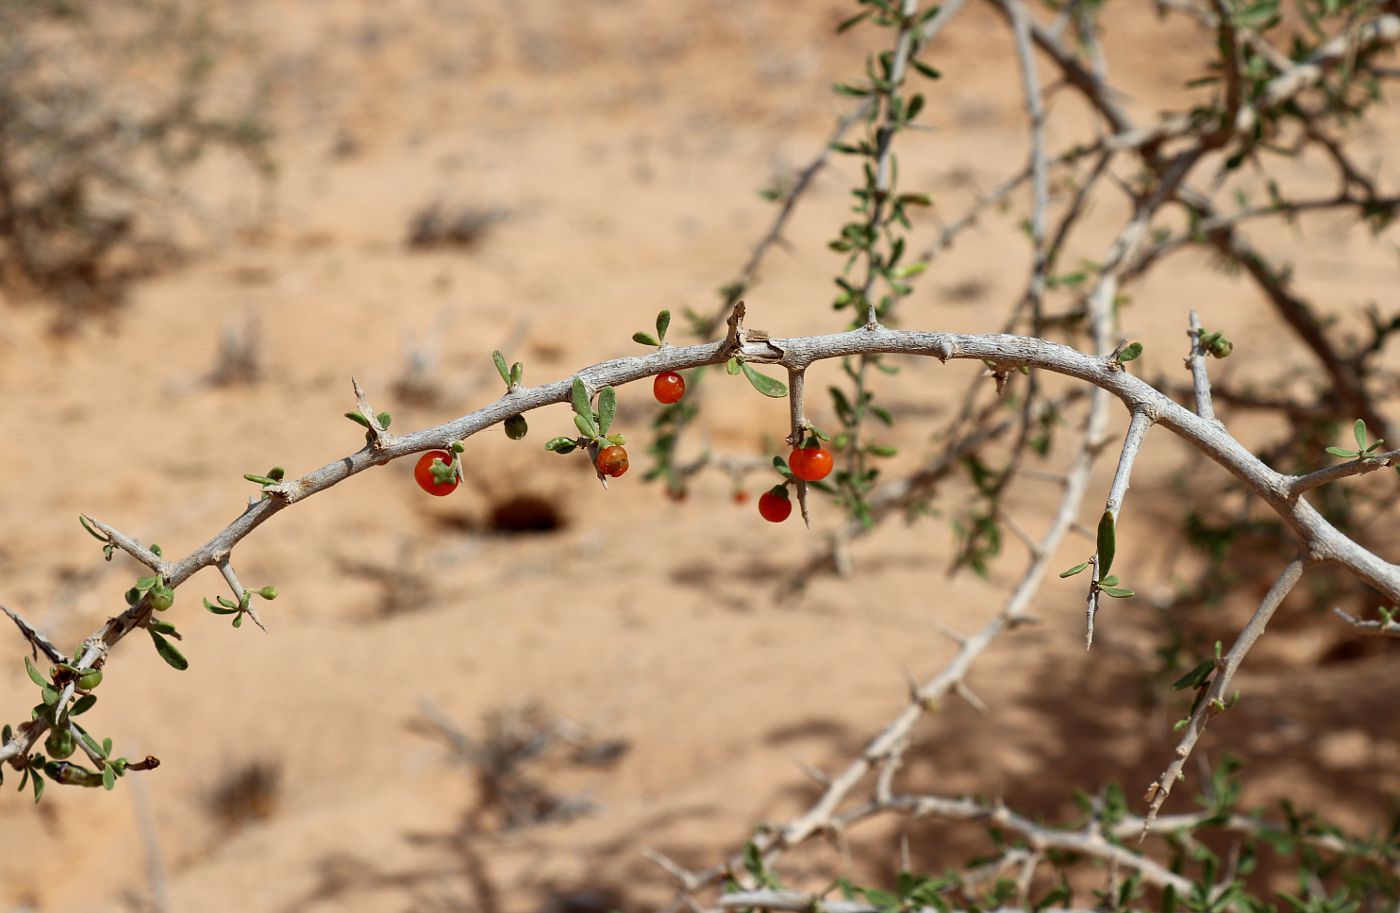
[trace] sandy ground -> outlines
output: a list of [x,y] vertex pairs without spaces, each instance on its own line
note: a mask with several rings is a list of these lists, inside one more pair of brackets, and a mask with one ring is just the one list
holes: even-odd
[[[112,793],[53,789],[38,810],[10,789],[0,796],[0,909],[126,909],[144,904],[150,884],[139,817],[151,817],[171,910],[571,909],[558,898],[586,888],[608,893],[592,903],[635,910],[666,896],[665,879],[639,852],[650,845],[696,867],[739,845],[755,824],[800,811],[816,790],[794,762],[836,769],[904,703],[904,674],[931,675],[953,652],[932,623],[969,628],[994,614],[1023,560],[1013,541],[987,581],[944,573],[955,543],[945,518],[886,526],[855,549],[856,577],[815,579],[802,601],[778,603],[776,588],[837,520],[822,510],[813,532],[764,524],[721,477],[707,477],[678,505],[639,478],[647,457],[634,447],[634,472],[604,494],[581,465],[540,450],[570,420],[560,407],[535,413],[523,445],[492,432],[470,442],[471,486],[441,503],[420,496],[403,464],[363,475],[274,519],[235,554],[245,584],[275,583],[283,595],[264,611],[272,633],[231,629],[197,607],[223,585],[211,571],[181,589],[175,610],[192,668],[176,674],[134,637],[116,652],[91,724],[128,755],[158,754],[162,769]],[[251,488],[240,476],[278,463],[298,475],[357,448],[359,436],[344,419],[353,373],[405,429],[467,413],[498,393],[488,353],[510,338],[535,383],[626,351],[659,308],[711,310],[772,213],[754,190],[805,163],[845,105],[827,86],[858,71],[872,33],[829,38],[846,4],[792,2],[297,2],[261,0],[242,16],[270,81],[280,177],[270,194],[236,164],[210,163],[194,184],[210,213],[190,261],[140,285],[119,317],[56,340],[37,306],[0,309],[0,377],[9,429],[0,452],[0,596],[69,644],[113,613],[136,568],[121,558],[106,566],[74,517],[81,510],[183,555],[235,516]],[[953,703],[922,729],[908,775],[918,786],[990,794],[1046,816],[1072,812],[1071,792],[1119,780],[1134,797],[1166,761],[1176,706],[1152,678],[1150,602],[1113,607],[1092,656],[1083,654],[1079,589],[1051,583],[1035,607],[1045,623],[999,643],[971,677],[988,713]],[[1354,648],[1339,626],[1297,609],[1243,677],[1239,718],[1208,733],[1205,757],[1232,751],[1248,763],[1248,803],[1291,797],[1362,831],[1380,827],[1400,804],[1400,733],[1394,651]],[[948,76],[928,90],[932,131],[909,140],[904,180],[933,192],[944,220],[1025,160],[1015,64],[999,21],[975,5],[931,54]],[[416,725],[426,701],[476,734],[486,713],[530,701],[628,749],[608,768],[549,762],[538,774],[551,791],[590,800],[595,810],[573,821],[508,832],[479,814],[475,780]],[[1148,343],[1143,372],[1178,372],[1188,307],[1241,341],[1231,374],[1264,378],[1308,361],[1248,288],[1189,253],[1133,293],[1123,333]],[[855,169],[842,161],[822,176],[749,300],[752,324],[786,334],[832,330],[829,239],[842,219]],[[903,313],[905,326],[993,330],[1024,280],[1019,200],[938,260]],[[1395,307],[1393,251],[1326,218],[1257,236],[1296,264],[1303,286],[1351,324],[1368,301]],[[1159,533],[1177,522],[1171,484],[1184,452],[1172,442],[1146,454],[1123,525],[1120,565],[1153,567],[1143,591],[1168,591],[1196,565]],[[1148,17],[1121,17],[1110,48],[1134,110],[1147,117],[1173,95],[1192,61],[1151,52],[1163,40]],[[886,383],[908,468],[975,368],[917,364]],[[785,430],[786,405],[712,378],[706,439],[719,449],[758,454]],[[504,214],[470,250],[410,251],[403,242],[413,215],[435,200]],[[221,331],[258,323],[267,381],[217,390],[199,382],[214,363]],[[490,510],[515,495],[547,499],[563,518],[560,530],[523,536],[492,532]],[[917,857],[935,870],[988,848],[975,829],[911,828]],[[443,398],[431,407],[395,400],[407,350],[427,355]],[[855,845],[852,872],[887,873],[895,829],[874,827]],[[0,706],[11,721],[29,707],[30,689],[17,660],[0,677]],[[649,388],[621,390],[623,427],[641,441],[651,413]],[[1085,257],[1101,256],[1122,211],[1108,201],[1091,213]],[[1024,487],[1015,502],[1038,530],[1054,491]],[[1240,592],[1217,608],[1222,633],[1246,618],[1257,592]],[[1378,170],[1395,174],[1392,115],[1371,139]],[[217,800],[259,764],[272,785]],[[1108,485],[1109,459],[1100,464],[1086,516]],[[1067,567],[1090,547],[1074,539],[1061,556]],[[798,866],[841,860],[819,849]]]

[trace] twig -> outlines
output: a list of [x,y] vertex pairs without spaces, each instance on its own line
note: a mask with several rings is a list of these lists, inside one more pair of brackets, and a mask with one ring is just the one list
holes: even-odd
[[1160,777],[1149,786],[1145,797],[1149,810],[1142,823],[1141,834],[1144,838],[1176,781],[1181,777],[1184,766],[1204,730],[1209,719],[1227,707],[1226,692],[1244,657],[1263,634],[1270,619],[1281,603],[1301,578],[1307,560],[1300,556],[1287,565],[1236,639],[1228,654],[1217,662],[1213,679],[1188,722],[1183,736],[1174,753],[1174,758]]
[[1367,620],[1356,617],[1339,608],[1334,608],[1334,613],[1359,632],[1367,635],[1400,638],[1400,621],[1396,621],[1394,617],[1381,620]]
[[1033,334],[1039,334],[1040,320],[1047,277],[1046,233],[1049,202],[1048,169],[1045,145],[1044,110],[1031,42],[1029,16],[1021,0],[1006,0],[1006,6],[1011,20],[1017,55],[1021,70],[1026,109],[1030,127],[1030,167],[1032,175],[1032,208],[1030,231],[1033,253],[1032,273],[1027,297],[1031,305]]
[[33,654],[36,658],[40,652],[54,663],[64,663],[69,661],[68,657],[59,650],[40,632],[7,606],[0,604],[0,609],[12,620],[31,647]]
[[266,633],[267,629],[258,614],[251,596],[240,583],[226,555],[223,560],[218,563],[219,570],[233,592],[234,599],[243,609],[260,629]]
[[1367,474],[1389,466],[1400,464],[1400,449],[1363,456],[1353,460],[1300,476],[1290,477],[1287,481],[1288,497],[1293,498],[1307,491],[1340,479]]
[[1197,311],[1192,309],[1189,316],[1189,336],[1192,341],[1187,361],[1192,374],[1196,413],[1206,420],[1215,420],[1211,392],[1211,386],[1205,362],[1205,354],[1201,344],[1202,330]]

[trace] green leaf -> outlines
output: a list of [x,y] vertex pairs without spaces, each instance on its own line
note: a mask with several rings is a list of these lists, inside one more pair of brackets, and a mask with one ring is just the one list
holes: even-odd
[[29,677],[34,683],[42,688],[48,687],[50,683],[40,673],[27,656],[24,659],[26,670]]
[[843,20],[837,27],[836,33],[841,34],[858,24],[874,13],[871,9]]
[[38,804],[42,796],[45,784],[37,769],[33,773],[32,782],[34,794],[34,803]]
[[644,345],[655,346],[659,346],[660,342],[650,334],[640,331],[633,334],[632,339],[636,342]]
[[[376,420],[381,428],[387,430],[390,426],[392,421],[392,417],[390,413],[386,411],[382,411],[376,415]],[[282,474],[274,469],[268,476],[280,481]]]
[[787,396],[787,386],[782,382],[761,373],[746,363],[740,365],[744,374],[755,389],[763,395],[774,398],[781,398]]
[[99,541],[104,543],[108,542],[108,538],[104,535],[99,533],[90,523],[88,519],[84,514],[79,514],[80,523],[89,534]]
[[1359,448],[1366,449],[1367,433],[1367,427],[1363,419],[1357,419],[1354,424],[1354,436]]
[[588,437],[598,437],[594,423],[589,394],[586,387],[580,378],[574,377],[571,389],[571,399],[572,405],[578,419],[582,419],[586,424],[586,429],[582,424],[580,427]]
[[511,365],[508,386],[509,389],[513,390],[521,384],[523,377],[523,364],[520,362],[516,362]]
[[96,695],[88,694],[78,699],[70,710],[70,716],[75,716],[80,715],[88,710],[95,705],[97,699]]
[[1072,567],[1060,573],[1059,577],[1063,579],[1077,575],[1089,567],[1090,563],[1086,561]]
[[726,363],[726,372],[732,376],[740,374],[740,362],[737,357],[730,357]]
[[553,438],[545,444],[545,450],[565,454],[570,453],[578,446],[574,439],[562,436]]
[[1134,342],[1121,350],[1116,359],[1119,364],[1123,364],[1135,360],[1142,354],[1143,346],[1141,342]]
[[510,376],[504,356],[499,350],[492,353],[493,362],[503,382],[509,387],[510,383]]
[[102,772],[102,778],[103,788],[108,791],[114,789],[116,778],[115,771],[111,765],[104,765]]
[[1324,449],[1329,454],[1340,457],[1352,459],[1357,458],[1361,455],[1358,451],[1347,450],[1339,447],[1329,446]]
[[936,80],[941,78],[941,72],[935,68],[927,64],[915,59],[910,61],[911,65],[915,67],[919,72],[928,78]]
[[671,314],[669,310],[664,309],[658,313],[656,320],[657,337],[660,342],[664,343],[671,321]]
[[49,685],[44,685],[41,689],[41,697],[45,706],[52,706],[56,704],[61,696],[59,691]]
[[597,431],[591,420],[581,415],[574,415],[574,422],[580,433],[589,438],[594,438],[598,437]]
[[343,414],[347,418],[367,429],[370,427],[368,420],[357,412],[347,412]]
[[172,643],[164,637],[154,631],[149,631],[158,653],[165,662],[177,670],[182,671],[188,669],[188,661]]
[[1101,586],[1099,591],[1113,598],[1127,598],[1135,595],[1135,591],[1131,589],[1113,586]]
[[598,393],[598,429],[600,435],[606,436],[616,414],[616,393],[613,387],[607,385]]
[[1110,511],[1105,511],[1101,518],[1097,531],[1098,573],[1101,578],[1107,575],[1112,566],[1115,555],[1116,545],[1115,518]]
[[1216,666],[1213,660],[1204,660],[1172,684],[1172,690],[1182,690],[1199,687],[1205,683]]

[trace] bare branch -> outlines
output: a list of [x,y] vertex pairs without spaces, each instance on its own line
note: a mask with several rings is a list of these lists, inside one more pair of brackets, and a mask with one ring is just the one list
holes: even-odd
[[40,652],[55,664],[69,661],[67,656],[59,650],[40,632],[7,606],[0,604],[0,609],[13,621],[29,644],[36,657]]

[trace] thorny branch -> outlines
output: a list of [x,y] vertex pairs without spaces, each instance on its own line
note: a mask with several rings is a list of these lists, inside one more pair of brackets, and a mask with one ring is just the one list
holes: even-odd
[[1144,837],[1182,772],[1186,762],[1204,730],[1209,719],[1227,708],[1232,701],[1227,697],[1227,690],[1245,656],[1261,636],[1279,606],[1301,578],[1307,559],[1299,556],[1290,562],[1265,596],[1249,621],[1242,630],[1228,654],[1216,662],[1216,671],[1190,718],[1172,761],[1160,777],[1150,785],[1145,796],[1150,810],[1141,824]]
[[[1037,368],[1085,381],[1120,399],[1133,412],[1148,415],[1213,459],[1269,505],[1306,545],[1315,560],[1336,562],[1394,602],[1400,602],[1400,568],[1363,548],[1325,520],[1309,503],[1289,493],[1295,479],[1272,470],[1222,428],[1190,412],[1107,358],[1094,357],[1046,340],[1000,334],[974,335],[864,328],[840,334],[743,343],[738,350],[746,356],[799,371],[825,359],[872,354],[926,355],[943,361],[965,359],[994,362],[1012,368]],[[280,511],[374,466],[429,449],[441,449],[519,413],[570,400],[571,378],[532,388],[524,387],[479,410],[444,424],[396,437],[377,448],[371,445],[302,476],[264,487],[267,497],[254,503],[224,529],[179,562],[164,562],[122,535],[112,536],[113,543],[145,563],[155,559],[173,590],[199,570],[224,561],[236,544]],[[667,371],[717,364],[730,357],[725,343],[721,341],[685,347],[669,347],[649,355],[618,358],[576,372],[591,388],[624,384]],[[76,666],[86,670],[131,631],[147,622],[152,608],[145,597],[92,633]],[[24,725],[0,751],[0,762],[25,754],[48,725],[42,720]]]

